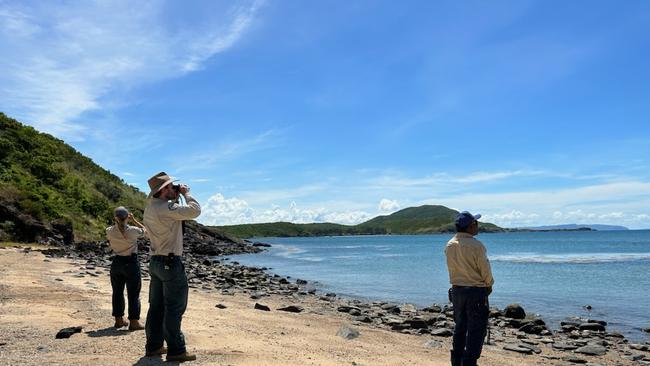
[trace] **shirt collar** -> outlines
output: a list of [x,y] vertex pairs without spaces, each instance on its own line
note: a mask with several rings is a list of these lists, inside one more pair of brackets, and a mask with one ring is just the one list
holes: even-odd
[[465,232],[459,232],[455,235],[458,237],[471,238],[473,238],[473,235],[470,234]]

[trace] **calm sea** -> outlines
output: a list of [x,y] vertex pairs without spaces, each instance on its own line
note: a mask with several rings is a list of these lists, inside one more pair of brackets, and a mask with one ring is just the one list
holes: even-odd
[[[650,340],[640,329],[650,326],[650,230],[635,231],[549,232],[482,234],[476,237],[486,245],[496,281],[490,303],[500,308],[510,303],[520,303],[527,312],[540,314],[553,329],[559,327],[559,321],[574,316],[588,317],[608,321],[610,331],[619,331],[632,340]],[[446,303],[446,291],[449,286],[443,249],[451,234],[440,235],[318,237],[310,238],[260,238],[256,240],[273,244],[269,251],[259,254],[233,256],[229,257],[246,265],[270,268],[270,272],[317,282],[319,290],[335,292],[341,295],[425,306],[434,303]],[[584,309],[585,305],[591,305],[591,312]]]

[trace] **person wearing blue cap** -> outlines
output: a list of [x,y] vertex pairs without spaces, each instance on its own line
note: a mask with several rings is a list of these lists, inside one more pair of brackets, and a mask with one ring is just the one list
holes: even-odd
[[489,311],[488,297],[491,293],[494,282],[485,246],[478,240],[473,237],[479,233],[478,220],[481,214],[473,215],[466,210],[457,214],[455,221],[455,225],[457,233],[446,245],[445,252],[451,286],[450,296],[453,306],[455,326],[451,354],[451,366],[476,366],[482,350],[483,343],[487,330]]
[[[112,290],[112,314],[115,318],[114,328],[120,328],[128,325],[130,331],[145,329],[139,322],[141,309],[140,299],[141,283],[141,275],[137,252],[137,239],[144,234],[144,226],[135,219],[131,213],[124,207],[120,206],[114,210],[114,217],[115,225],[108,227],[106,232],[110,247],[115,254],[110,269],[110,275]],[[124,320],[125,303],[124,298],[124,289],[125,285],[127,290],[129,323]],[[130,220],[137,226],[131,226],[126,223]]]

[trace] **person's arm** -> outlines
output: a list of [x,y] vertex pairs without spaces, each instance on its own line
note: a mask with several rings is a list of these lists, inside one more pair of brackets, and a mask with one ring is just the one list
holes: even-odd
[[189,193],[190,188],[185,185],[181,185],[180,192],[184,197],[187,204],[185,206],[175,202],[168,203],[169,216],[177,220],[187,220],[194,219],[200,215],[201,211],[201,207],[197,200]]
[[141,228],[142,233],[146,232],[146,229],[143,224],[138,221],[133,215],[134,214],[130,213],[129,212],[128,217],[140,230]]
[[477,263],[480,275],[486,285],[488,289],[488,293],[491,293],[492,287],[494,283],[494,279],[492,275],[491,268],[487,255],[485,247],[482,245],[478,254]]

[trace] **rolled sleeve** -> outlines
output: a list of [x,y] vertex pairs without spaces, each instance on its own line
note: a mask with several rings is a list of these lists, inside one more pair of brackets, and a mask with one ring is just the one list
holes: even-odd
[[178,220],[188,220],[197,218],[201,213],[201,207],[199,203],[190,195],[186,194],[185,197],[187,205],[181,205],[177,203],[168,203],[168,216],[173,219]]

